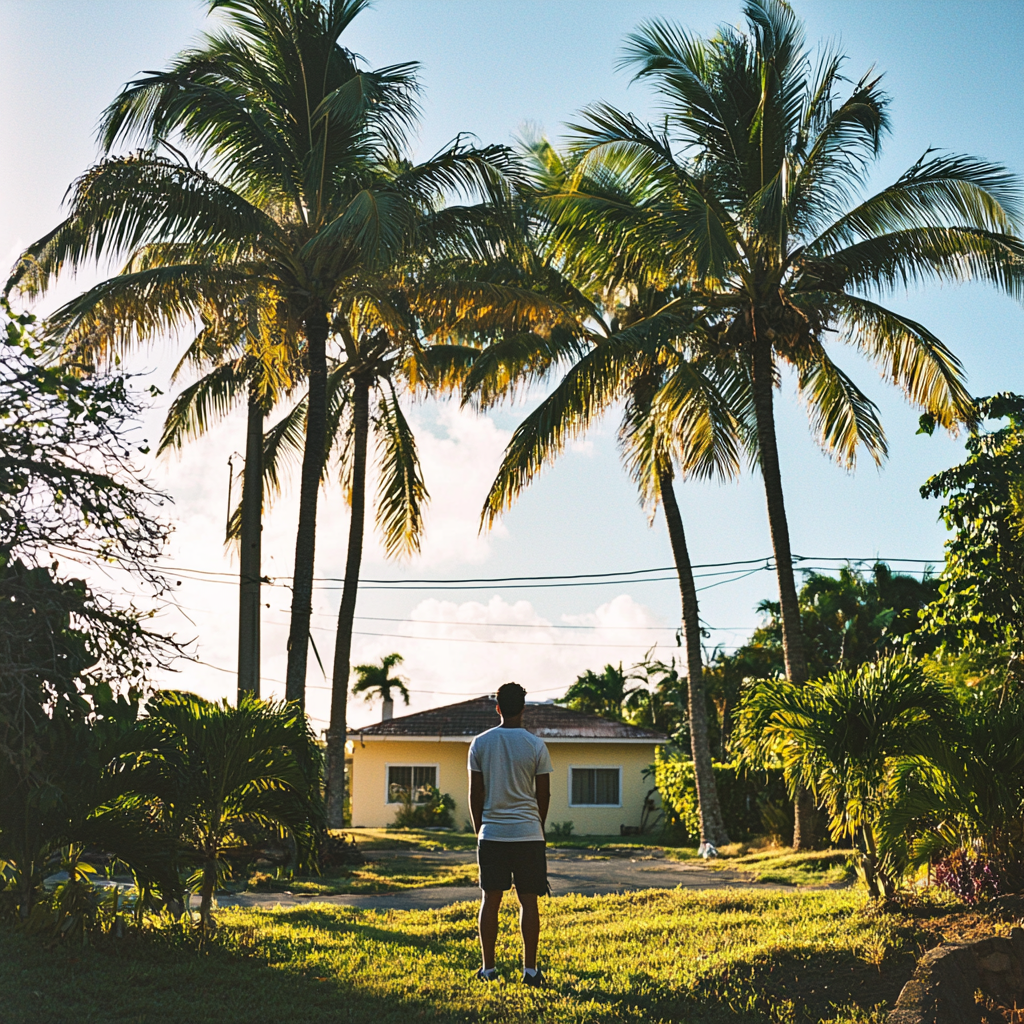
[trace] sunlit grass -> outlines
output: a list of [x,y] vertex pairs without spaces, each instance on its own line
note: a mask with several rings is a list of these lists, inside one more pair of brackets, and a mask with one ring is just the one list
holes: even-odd
[[848,849],[832,849],[821,851],[807,851],[795,852],[788,848],[770,848],[745,852],[742,847],[735,855],[726,857],[715,863],[715,866],[751,872],[756,882],[792,885],[839,885],[855,881],[856,851]]
[[316,895],[368,894],[437,886],[472,886],[477,884],[477,867],[475,863],[445,863],[401,857],[372,861],[365,865],[346,869],[337,875],[272,879],[265,876],[256,876],[256,882],[250,881],[248,891],[287,892]]
[[921,936],[908,916],[876,913],[858,890],[803,893],[654,890],[618,896],[557,898],[543,901],[544,927],[542,961],[551,987],[540,993],[520,987],[514,899],[504,907],[497,959],[505,984],[485,987],[470,978],[478,963],[475,902],[426,911],[366,911],[318,903],[288,910],[224,910],[216,936],[202,945],[174,930],[124,941],[103,940],[98,948],[49,950],[37,940],[4,930],[0,934],[0,1018],[7,1024],[179,1024],[255,1024],[297,1019],[312,1023],[403,1024],[407,1021],[584,1024],[619,1022],[626,1024],[781,1024],[807,1021],[880,1022],[911,970]]

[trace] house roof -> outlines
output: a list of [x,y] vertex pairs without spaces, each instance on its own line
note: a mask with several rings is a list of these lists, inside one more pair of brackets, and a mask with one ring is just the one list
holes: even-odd
[[[408,737],[412,736],[435,737],[473,737],[497,725],[494,696],[473,699],[376,723],[363,729],[350,730],[350,736]],[[654,730],[626,724],[547,703],[537,704],[528,703],[524,710],[523,727],[538,737],[545,739],[647,740],[662,743],[668,739],[665,735]]]

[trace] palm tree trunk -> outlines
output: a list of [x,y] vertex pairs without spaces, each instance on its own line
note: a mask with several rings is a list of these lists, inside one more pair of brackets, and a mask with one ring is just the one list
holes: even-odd
[[260,697],[260,610],[261,564],[263,409],[256,385],[251,385],[248,398],[248,412],[240,530],[240,568],[238,658],[238,701],[247,693]]
[[[808,677],[798,599],[793,570],[792,554],[782,486],[773,408],[774,381],[771,344],[755,338],[753,347],[752,388],[758,438],[760,463],[765,490],[769,523],[779,588],[784,660],[788,679],[795,684],[804,684]],[[813,802],[805,791],[799,791],[795,804],[794,850],[810,848],[814,841],[813,833],[815,813]]]
[[701,842],[720,846],[729,842],[719,800],[713,771],[708,730],[706,693],[704,683],[697,595],[680,512],[675,497],[671,472],[660,471],[659,483],[664,511],[680,585],[683,627],[687,661],[688,703],[692,754],[694,763],[701,836]]
[[318,494],[325,455],[326,433],[326,388],[327,380],[326,345],[328,326],[325,315],[311,314],[305,323],[309,375],[306,431],[301,474],[298,529],[297,528],[286,680],[286,700],[297,702],[304,709],[306,675],[312,608],[312,590],[315,555],[315,537]]
[[216,881],[216,861],[208,859],[204,864],[203,878],[201,894],[200,916],[201,926],[204,930],[213,927],[212,908],[212,903]]
[[327,790],[326,809],[329,828],[344,828],[345,784],[345,747],[347,736],[347,711],[348,681],[350,673],[352,634],[357,597],[364,534],[367,451],[369,423],[369,380],[355,378],[353,390],[353,458],[351,488],[351,515],[344,583],[339,611],[333,666],[331,716],[327,739]]

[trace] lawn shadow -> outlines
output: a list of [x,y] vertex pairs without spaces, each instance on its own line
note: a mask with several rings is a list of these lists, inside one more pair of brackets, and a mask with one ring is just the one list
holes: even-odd
[[[196,943],[146,935],[119,941],[103,938],[84,948],[70,946],[46,947],[36,939],[5,927],[0,930],[0,1017],[4,1024],[178,1024],[271,1024],[300,1019],[306,1024],[336,1024],[340,1019],[355,1024],[406,1024],[411,1021],[452,1021],[476,1018],[476,1013],[450,1014],[441,993],[398,989],[370,970],[340,976],[331,963],[310,957],[303,964],[285,963],[276,941],[256,943],[246,950],[244,934],[222,947],[216,939],[197,948]],[[391,943],[399,937],[385,929],[376,929]]]
[[877,967],[848,952],[779,953],[745,962],[733,961],[722,972],[703,975],[690,989],[673,988],[646,973],[630,974],[628,991],[611,992],[601,983],[608,975],[593,971],[573,972],[577,983],[565,987],[577,998],[607,1005],[612,1015],[638,1019],[684,1020],[691,1024],[758,1024],[778,1021],[780,1008],[791,1015],[784,1019],[810,1024],[834,1015],[836,1008],[854,1005],[866,1011],[880,1004],[891,1007],[914,970],[915,958],[911,953],[892,953]]

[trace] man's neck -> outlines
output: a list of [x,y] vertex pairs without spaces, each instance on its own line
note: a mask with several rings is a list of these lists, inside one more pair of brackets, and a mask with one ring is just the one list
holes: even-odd
[[499,727],[506,728],[522,728],[522,713],[513,717],[502,717]]

